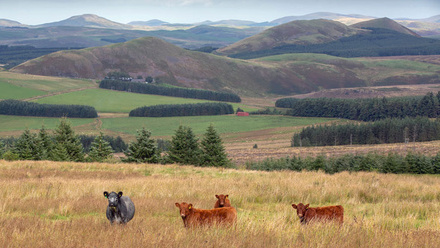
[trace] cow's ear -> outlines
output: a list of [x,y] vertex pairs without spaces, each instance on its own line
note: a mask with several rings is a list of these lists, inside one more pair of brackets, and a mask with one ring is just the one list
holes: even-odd
[[220,197],[217,195],[214,196],[218,199]]
[[189,205],[188,209],[191,210],[192,208],[192,204],[189,204]]
[[309,206],[309,204],[305,205],[305,206],[306,210]]
[[180,204],[179,203],[175,203],[175,206],[179,208],[180,208]]
[[118,194],[118,197],[120,197],[124,194],[123,193],[121,190]]
[[229,195],[226,195],[225,198],[227,199]]
[[296,204],[292,204],[292,207],[295,209],[297,209],[297,205]]
[[103,193],[105,198],[108,198],[108,192],[107,191],[103,191],[105,192]]

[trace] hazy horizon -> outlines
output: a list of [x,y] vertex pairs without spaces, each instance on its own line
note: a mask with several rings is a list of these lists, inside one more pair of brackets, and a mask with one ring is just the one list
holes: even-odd
[[134,21],[145,21],[156,19],[172,23],[191,23],[202,22],[207,20],[214,21],[235,19],[259,22],[269,21],[288,16],[297,16],[320,12],[329,12],[341,14],[357,14],[375,17],[403,18],[418,19],[431,17],[440,14],[440,1],[436,0],[390,0],[386,1],[378,0],[361,1],[357,0],[338,0],[334,1],[318,0],[301,1],[297,0],[275,0],[271,1],[257,0],[163,0],[51,0],[1,0],[0,19],[5,19],[17,21],[23,24],[34,25],[64,20],[77,15],[94,14],[119,23],[128,23]]

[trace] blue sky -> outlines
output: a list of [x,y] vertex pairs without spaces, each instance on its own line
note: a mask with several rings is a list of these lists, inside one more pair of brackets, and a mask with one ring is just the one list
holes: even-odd
[[425,18],[440,14],[440,0],[303,0],[178,0],[0,0],[0,19],[7,19],[17,21],[25,24],[34,25],[63,20],[75,15],[88,14],[95,14],[113,21],[124,23],[132,21],[144,21],[156,19],[174,23],[191,23],[209,20],[214,21],[232,19],[248,20],[259,22],[270,21],[287,16],[302,15],[317,12],[331,12],[343,14],[359,14],[377,17],[402,18]]

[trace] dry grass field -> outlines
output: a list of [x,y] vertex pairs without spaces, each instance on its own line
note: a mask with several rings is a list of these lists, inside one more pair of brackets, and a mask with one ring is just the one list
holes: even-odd
[[[395,175],[371,173],[344,173],[329,175],[318,172],[260,172],[241,170],[169,165],[78,163],[64,162],[41,162],[23,161],[9,162],[0,160],[0,247],[437,247],[440,242],[440,178],[436,176]],[[174,202],[192,202],[196,208],[212,208],[216,200],[214,194],[230,194],[231,203],[238,209],[238,220],[235,228],[220,227],[185,229]],[[291,203],[309,203],[313,206],[340,204],[345,207],[345,221],[342,226],[332,223],[315,223],[305,226],[301,225]],[[122,191],[134,201],[137,210],[134,219],[125,226],[111,226],[105,216],[107,201],[102,195],[106,191]]]

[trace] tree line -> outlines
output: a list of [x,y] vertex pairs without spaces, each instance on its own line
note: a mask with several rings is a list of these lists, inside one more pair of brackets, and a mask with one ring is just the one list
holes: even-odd
[[440,119],[433,121],[426,117],[418,117],[416,118],[404,118],[402,119],[392,118],[361,124],[327,125],[320,125],[303,128],[301,132],[293,135],[291,142],[291,146],[301,147],[302,146],[322,146],[341,145],[364,144],[398,143],[409,142],[422,142],[436,140],[440,140]]
[[354,172],[364,171],[369,172],[374,171],[382,173],[390,173],[401,174],[405,173],[418,174],[440,174],[440,153],[434,156],[428,156],[423,154],[413,153],[409,153],[406,155],[402,155],[391,153],[384,155],[373,153],[369,153],[364,155],[358,155],[348,154],[337,157],[326,157],[322,156],[302,158],[298,156],[287,157],[277,159],[271,158],[256,162],[246,162],[246,168],[252,170],[275,171],[280,170],[305,171],[323,171],[330,174],[337,173],[345,171]]
[[38,103],[22,101],[18,100],[8,99],[9,100],[0,101],[0,114],[3,115],[33,116],[46,117],[59,117],[82,118],[96,118],[98,115],[96,110],[94,107],[83,105],[69,105],[47,104],[38,104]]
[[241,102],[241,98],[237,95],[232,93],[220,92],[205,90],[184,88],[174,87],[165,87],[161,86],[135,82],[128,82],[120,80],[114,80],[106,79],[101,81],[99,87],[101,88],[114,90],[131,92],[145,94],[150,94],[167,96],[187,98],[209,100],[216,101],[237,102]]
[[201,141],[195,135],[190,127],[181,126],[176,130],[175,134],[170,141],[160,139],[156,141],[151,138],[151,132],[144,128],[137,131],[136,140],[127,145],[120,137],[114,138],[103,135],[102,132],[90,142],[91,136],[84,136],[76,135],[67,119],[63,117],[52,135],[43,126],[38,133],[33,133],[27,128],[17,139],[0,139],[0,158],[8,160],[40,160],[63,161],[86,162],[95,162],[111,161],[113,152],[123,151],[126,157],[121,160],[125,162],[148,163],[174,163],[201,166],[230,167],[232,165],[226,154],[222,141],[219,135],[212,125],[208,127]]
[[129,116],[132,117],[160,117],[183,116],[190,116],[213,115],[220,115],[233,114],[234,112],[232,105],[225,103],[198,103],[196,104],[182,104],[162,105],[146,106],[137,108],[130,111]]
[[387,98],[348,99],[326,98],[313,98],[301,99],[287,98],[276,100],[276,107],[289,108],[288,114],[293,116],[316,117],[331,117],[348,119],[352,120],[369,121],[373,121],[388,118],[399,118],[423,116],[431,118],[435,118],[440,115],[440,90],[435,96],[431,91],[424,96]]

